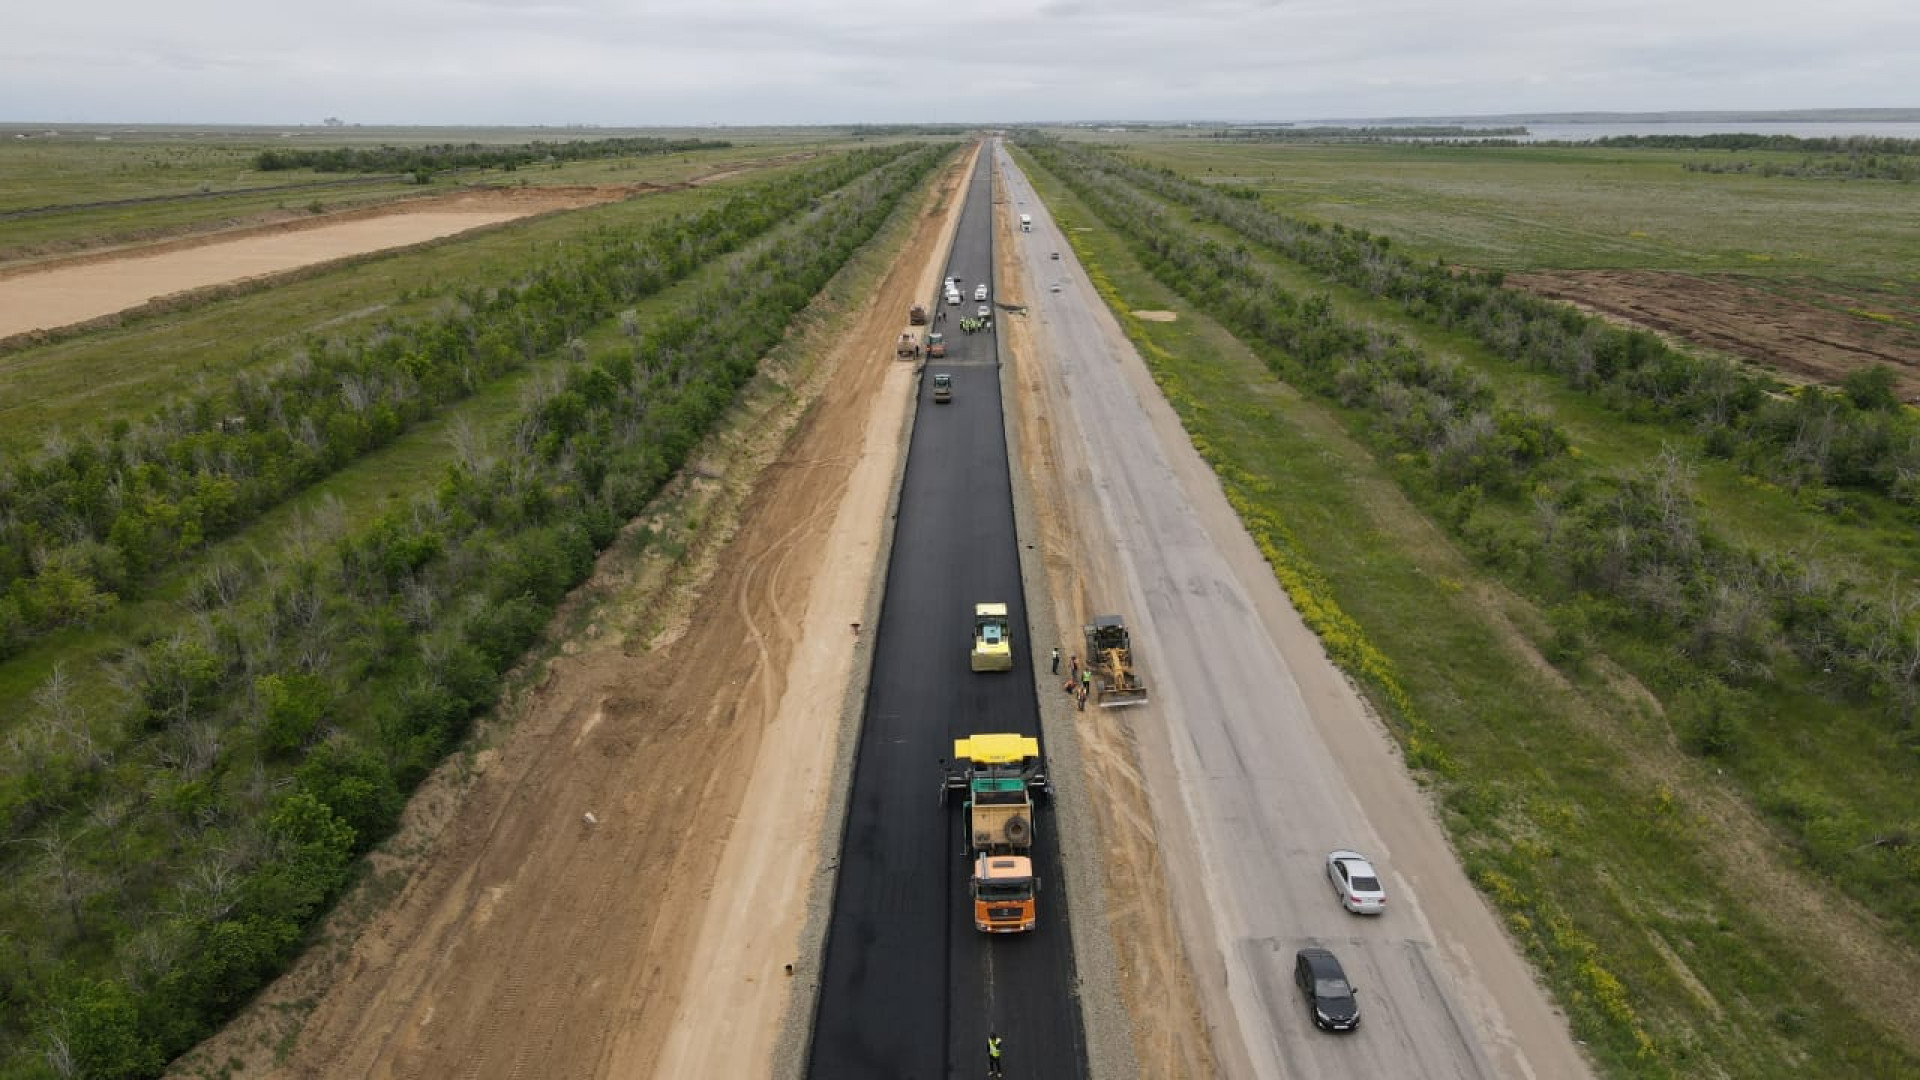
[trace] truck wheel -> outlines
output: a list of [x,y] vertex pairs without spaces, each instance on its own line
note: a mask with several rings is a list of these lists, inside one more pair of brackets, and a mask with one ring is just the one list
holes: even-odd
[[1016,847],[1027,845],[1031,839],[1031,826],[1027,819],[1023,817],[1014,816],[1007,819],[1004,828],[1005,836],[1008,842]]

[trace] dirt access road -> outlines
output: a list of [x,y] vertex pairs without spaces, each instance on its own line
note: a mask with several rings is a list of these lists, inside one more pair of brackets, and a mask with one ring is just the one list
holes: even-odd
[[[817,976],[800,949],[806,897],[821,870],[821,838],[847,688],[864,647],[849,626],[866,618],[915,375],[890,348],[911,298],[932,296],[971,154],[942,175],[894,265],[846,321],[796,343],[769,364],[778,385],[760,396],[772,404],[687,470],[668,517],[706,521],[708,548],[663,575],[607,559],[570,616],[596,619],[549,668],[508,725],[492,725],[472,760],[449,763],[410,804],[403,830],[376,858],[379,879],[343,904],[327,936],[240,1019],[178,1066],[175,1072],[250,1077],[766,1077],[790,999]],[[825,355],[802,379],[791,364],[811,349]]]
[[[1390,739],[1303,624],[1207,468],[1022,175],[1005,156],[999,164],[1016,211],[1033,213],[1035,232],[1017,235],[1016,284],[1001,300],[1028,304],[1038,402],[1051,421],[1049,454],[1068,481],[1061,495],[1077,546],[1078,591],[1104,610],[1126,613],[1153,703],[1127,712],[1151,805],[1155,841],[1222,1075],[1275,1080],[1345,1075],[1452,1078],[1574,1078],[1590,1074],[1564,1022],[1454,858],[1432,808],[1406,771]],[[1313,1031],[1291,978],[1294,951],[1309,944],[1334,948],[1362,993],[1363,1027],[1349,1038],[1331,1038]],[[1388,884],[1391,910],[1381,918],[1356,918],[1341,910],[1322,871],[1326,851],[1351,845],[1374,856]]]

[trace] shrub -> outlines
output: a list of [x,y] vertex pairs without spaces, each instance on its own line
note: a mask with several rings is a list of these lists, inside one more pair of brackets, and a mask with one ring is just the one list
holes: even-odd
[[1695,754],[1718,759],[1729,759],[1738,754],[1747,734],[1745,715],[1753,705],[1747,696],[1717,680],[1708,680],[1688,689],[1677,697],[1670,709],[1671,720],[1682,746]]

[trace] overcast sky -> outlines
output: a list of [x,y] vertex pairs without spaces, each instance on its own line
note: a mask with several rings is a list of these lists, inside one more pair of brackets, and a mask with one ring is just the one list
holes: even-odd
[[921,0],[70,0],[8,0],[0,10],[0,121],[314,123],[330,116],[365,124],[791,124],[1139,119],[1305,120],[1318,118],[1606,110],[1920,107],[1920,3],[1915,0],[1073,0]]

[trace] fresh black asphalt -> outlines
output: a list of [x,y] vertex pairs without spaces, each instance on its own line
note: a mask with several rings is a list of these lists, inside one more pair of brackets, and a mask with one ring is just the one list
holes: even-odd
[[[939,806],[940,781],[953,738],[984,732],[1040,733],[1014,522],[995,336],[960,332],[958,320],[975,312],[974,287],[992,279],[992,155],[981,153],[946,272],[963,280],[963,301],[939,325],[950,345],[946,361],[928,361],[924,372],[953,374],[953,401],[933,404],[931,379],[923,377],[905,472],[856,761],[808,1066],[812,1080],[928,1080],[985,1075],[988,1030],[1003,1036],[1007,1077],[1080,1078],[1088,1069],[1066,918],[1068,901],[1050,810],[1036,815],[1036,873],[1042,878],[1037,929],[1030,934],[984,935],[973,928],[958,809]],[[972,605],[990,600],[1009,603],[1014,649],[1012,672],[975,674],[969,669]]]

